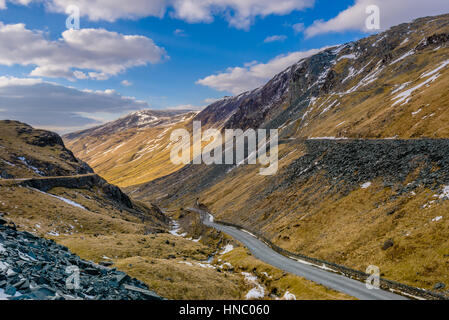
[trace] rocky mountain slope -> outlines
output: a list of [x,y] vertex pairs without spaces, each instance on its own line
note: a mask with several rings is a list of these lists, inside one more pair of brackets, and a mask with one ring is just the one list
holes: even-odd
[[263,87],[233,98],[226,98],[210,106],[196,116],[208,126],[226,128],[279,128],[281,139],[279,149],[280,169],[276,175],[265,177],[258,174],[258,166],[224,166],[188,165],[173,174],[141,185],[127,188],[137,198],[156,201],[166,206],[189,206],[199,198],[218,219],[240,225],[263,234],[276,245],[294,252],[304,254],[364,271],[369,264],[379,266],[383,277],[447,294],[445,287],[449,282],[446,270],[449,263],[447,196],[449,164],[445,160],[448,149],[449,128],[447,118],[449,75],[449,14],[436,17],[422,18],[359,41],[324,50],[318,54],[300,61],[277,76]]
[[161,205],[186,207],[195,203],[197,198],[207,206],[217,220],[233,223],[258,233],[284,249],[346,266],[363,271],[370,265],[380,266],[383,277],[430,290],[438,286],[444,294],[445,290],[440,284],[449,282],[447,271],[449,252],[448,234],[449,228],[448,206],[449,166],[445,157],[449,149],[448,140],[298,140],[280,145],[280,168],[277,175],[265,177],[259,175],[257,166],[242,166],[235,168],[199,166],[189,165],[176,173],[136,188],[134,194],[147,199],[156,199]]
[[177,128],[185,127],[197,113],[190,111],[165,111],[143,110],[98,127],[66,135],[63,137],[68,147],[81,159],[89,163],[96,172],[112,183],[122,186],[128,186],[149,181],[176,171],[181,167],[170,163],[170,133]]
[[309,137],[385,138],[394,137],[406,138],[419,137],[447,137],[449,133],[444,105],[449,101],[446,88],[448,84],[449,15],[417,19],[413,23],[399,25],[379,34],[357,41],[324,50],[317,54],[301,60],[276,76],[264,86],[236,97],[229,97],[212,104],[197,116],[195,120],[201,120],[205,126],[232,128],[280,128],[284,136]]
[[[306,138],[322,137],[355,138],[417,138],[421,137],[444,138],[449,136],[448,121],[444,106],[449,102],[447,87],[449,83],[448,65],[449,40],[449,14],[418,19],[411,23],[399,25],[379,34],[353,42],[326,49],[310,57],[302,59],[276,76],[265,85],[252,91],[233,97],[226,97],[212,104],[195,116],[191,113],[186,117],[178,115],[168,124],[155,122],[153,111],[132,114],[109,124],[79,133],[69,134],[64,137],[68,145],[74,152],[110,181],[123,186],[129,186],[153,180],[180,169],[171,165],[166,152],[170,147],[167,135],[177,127],[191,128],[191,120],[201,121],[204,128],[279,128],[281,137]],[[145,130],[147,120],[153,130]],[[180,125],[172,126],[173,122]]]
[[68,140],[73,140],[85,137],[98,137],[103,138],[109,135],[117,133],[117,132],[126,131],[130,129],[143,129],[152,127],[165,126],[171,125],[178,122],[183,121],[186,116],[194,112],[187,110],[141,110],[130,114],[115,121],[111,122],[92,128],[65,135],[64,138]]

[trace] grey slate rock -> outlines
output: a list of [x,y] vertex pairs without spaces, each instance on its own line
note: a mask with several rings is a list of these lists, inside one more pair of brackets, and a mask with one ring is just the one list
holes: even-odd
[[445,288],[447,286],[443,283],[436,283],[434,287],[435,290],[441,290]]
[[[2,262],[6,264],[8,268],[0,270],[0,287],[11,300],[79,300],[83,299],[94,300],[128,300],[132,299],[141,300],[163,300],[160,296],[148,289],[147,285],[133,278],[122,272],[84,260],[73,254],[67,248],[57,244],[53,241],[37,237],[27,232],[21,232],[4,225],[0,225],[0,243],[6,251],[0,254]],[[65,283],[70,275],[66,273],[66,267],[77,266],[79,270],[80,289],[69,289]]]
[[15,295],[17,291],[16,288],[10,285],[7,285],[4,289],[5,294],[12,296],[14,296]]
[[102,266],[109,267],[113,265],[114,263],[111,261],[101,261],[99,264]]

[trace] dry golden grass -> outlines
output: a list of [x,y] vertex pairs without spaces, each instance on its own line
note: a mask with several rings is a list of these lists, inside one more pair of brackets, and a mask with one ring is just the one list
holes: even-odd
[[[330,137],[328,136],[355,138],[385,138],[396,137],[405,139],[422,137],[437,138],[449,138],[449,116],[445,110],[449,102],[449,72],[448,68],[440,70],[440,77],[426,86],[422,87],[414,92],[407,103],[393,106],[395,97],[400,93],[423,82],[428,78],[419,78],[422,74],[433,70],[446,60],[449,53],[449,48],[442,48],[437,51],[428,50],[408,58],[414,66],[420,66],[413,71],[400,73],[394,72],[391,66],[387,66],[383,76],[370,86],[361,90],[341,96],[337,95],[327,95],[319,97],[313,105],[314,109],[310,111],[304,121],[298,121],[299,128],[296,133],[295,137]],[[334,101],[339,101],[340,105],[321,115],[321,112]],[[393,93],[397,86],[412,81],[407,87],[400,91]],[[347,83],[348,89],[357,84],[357,78]],[[338,70],[346,62],[344,60],[334,67]]]
[[57,188],[51,191],[86,207],[89,211],[74,207],[60,200],[32,189],[14,186],[9,182],[0,184],[1,195],[0,202],[0,211],[7,213],[5,218],[15,223],[19,229],[31,232],[43,237],[50,238],[67,247],[81,258],[97,262],[106,261],[105,257],[111,258],[117,268],[145,282],[161,296],[171,299],[239,299],[245,287],[242,276],[218,272],[212,269],[179,263],[179,261],[190,261],[196,263],[206,260],[214,252],[214,248],[166,233],[150,235],[144,235],[146,225],[138,218],[97,201],[99,197],[92,191]]
[[138,278],[146,283],[157,292],[168,299],[187,300],[237,300],[242,298],[242,292],[248,289],[242,279],[242,276],[227,272],[218,272],[214,269],[199,266],[190,261],[191,265],[184,264],[189,261],[179,260],[169,260],[153,259],[146,257],[135,257],[116,261],[116,266],[131,275]]
[[[374,182],[369,189],[357,189],[345,196],[338,194],[326,194],[325,177],[316,176],[303,186],[277,192],[262,200],[252,201],[247,200],[261,188],[263,184],[255,184],[251,187],[247,183],[238,184],[239,180],[225,179],[222,183],[226,188],[236,190],[226,195],[213,193],[213,189],[202,195],[201,200],[206,202],[215,214],[217,219],[222,219],[258,229],[278,245],[288,250],[348,266],[363,271],[370,265],[376,265],[380,267],[383,277],[431,290],[436,282],[449,283],[448,267],[449,263],[449,201],[439,200],[431,190],[423,189],[392,199],[396,193],[392,190]],[[387,250],[382,250],[383,243],[390,239],[394,240],[394,246]],[[244,190],[245,196],[238,196],[238,190]],[[442,217],[437,221],[432,221],[437,217]],[[427,204],[431,205],[426,208],[422,207]],[[220,185],[212,187],[219,189]]]
[[203,263],[213,253],[213,249],[198,242],[190,241],[180,237],[169,234],[160,234],[147,236],[131,234],[117,234],[106,236],[87,236],[83,235],[69,236],[58,239],[60,243],[68,247],[80,257],[97,262],[111,260],[117,268],[143,281],[159,294],[168,299],[239,299],[244,289],[244,284],[241,276],[230,273],[218,272]]
[[[449,201],[443,201],[433,195],[437,192],[426,189],[415,190],[415,195],[411,193],[397,196],[395,188],[384,188],[380,181],[372,181],[372,185],[367,189],[359,188],[347,194],[340,194],[330,190],[325,174],[318,174],[305,183],[270,193],[266,197],[261,195],[267,187],[267,183],[277,185],[279,177],[265,177],[258,175],[258,168],[250,166],[244,166],[235,169],[200,194],[187,193],[181,198],[166,204],[176,206],[192,206],[197,197],[211,209],[217,219],[233,222],[259,231],[278,245],[291,251],[337,263],[363,271],[370,265],[380,266],[382,277],[431,290],[437,282],[449,283],[449,218],[447,214],[449,207]],[[293,160],[306,153],[303,143],[293,143],[280,145],[280,171]],[[394,246],[385,251],[381,248],[388,239],[393,239]],[[410,174],[404,185],[414,180],[415,172]],[[422,207],[435,200],[428,209]],[[438,221],[431,221],[437,217],[443,217]]]
[[61,238],[60,242],[66,244],[71,248],[79,255],[98,262],[102,260],[104,255],[113,259],[124,259],[136,256],[149,257],[164,259],[182,259],[187,258],[199,261],[207,260],[208,256],[213,253],[213,249],[206,246],[198,242],[189,241],[183,238],[169,234],[146,235],[130,234],[113,234],[115,235],[96,236],[78,235],[66,236]]
[[132,128],[123,132],[119,132],[114,135],[100,138],[96,137],[83,137],[79,139],[69,140],[65,140],[66,144],[75,154],[79,158],[85,161],[100,175],[111,183],[122,187],[126,187],[147,182],[169,174],[182,168],[184,165],[174,165],[170,160],[170,155],[171,147],[170,136],[172,131],[181,128],[185,128],[190,122],[192,118],[187,118],[182,122],[177,123],[173,125],[154,127],[143,129]]

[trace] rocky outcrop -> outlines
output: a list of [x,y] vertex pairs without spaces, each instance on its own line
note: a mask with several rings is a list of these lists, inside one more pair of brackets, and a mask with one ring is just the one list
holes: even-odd
[[[128,276],[125,273],[84,260],[73,254],[65,247],[57,244],[53,241],[36,237],[26,232],[20,232],[12,228],[0,225],[0,299],[21,300],[74,300],[78,299],[89,300],[163,300],[157,294],[149,290],[145,284]],[[76,286],[77,280],[71,281],[70,276],[78,277],[79,271],[79,286]]]
[[429,37],[428,37],[418,45],[416,49],[419,50],[423,50],[429,47],[433,47],[440,46],[449,42],[449,33],[438,33],[440,34],[435,34]]
[[84,175],[65,177],[34,178],[24,180],[19,182],[20,185],[34,188],[44,192],[47,192],[52,189],[57,187],[73,189],[90,189],[96,186],[100,188],[106,196],[107,198],[116,202],[129,209],[133,209],[133,205],[131,199],[116,186],[108,183],[101,177],[95,174],[90,174],[88,175]]
[[18,127],[17,131],[19,135],[27,134],[26,140],[28,144],[41,147],[60,145],[58,146],[64,146],[62,138],[57,134],[53,132],[38,130],[33,129],[31,126],[25,125],[22,127]]
[[48,131],[35,129],[27,124],[16,121],[6,120],[0,121],[0,145],[2,145],[2,153],[0,157],[0,172],[4,171],[8,174],[3,174],[2,177],[26,178],[34,176],[63,176],[85,174],[90,174],[94,172],[92,168],[84,162],[76,158],[72,152],[66,148],[62,139],[58,134]]
[[[380,179],[386,187],[393,187],[398,188],[398,192],[409,192],[418,187],[424,187],[436,189],[443,185],[449,184],[449,161],[446,156],[449,152],[449,139],[421,139],[419,140],[343,140],[339,141],[329,140],[308,140],[304,141],[307,147],[307,154],[295,161],[286,168],[281,186],[285,187],[297,182],[305,181],[322,172],[330,183],[338,190],[349,190],[353,188],[358,188],[361,184]],[[405,185],[405,181],[412,173],[416,173],[413,181]]]

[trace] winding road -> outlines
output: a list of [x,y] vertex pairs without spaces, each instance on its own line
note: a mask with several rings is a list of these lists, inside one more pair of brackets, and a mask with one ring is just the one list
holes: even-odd
[[276,252],[264,243],[249,233],[236,228],[215,223],[211,215],[204,211],[193,208],[187,209],[201,215],[203,222],[206,226],[212,227],[229,235],[246,246],[256,258],[277,268],[282,270],[299,276],[340,292],[344,293],[361,300],[409,300],[403,296],[379,289],[368,289],[364,283],[357,281],[336,273],[330,272],[308,263],[292,259],[282,255]]

